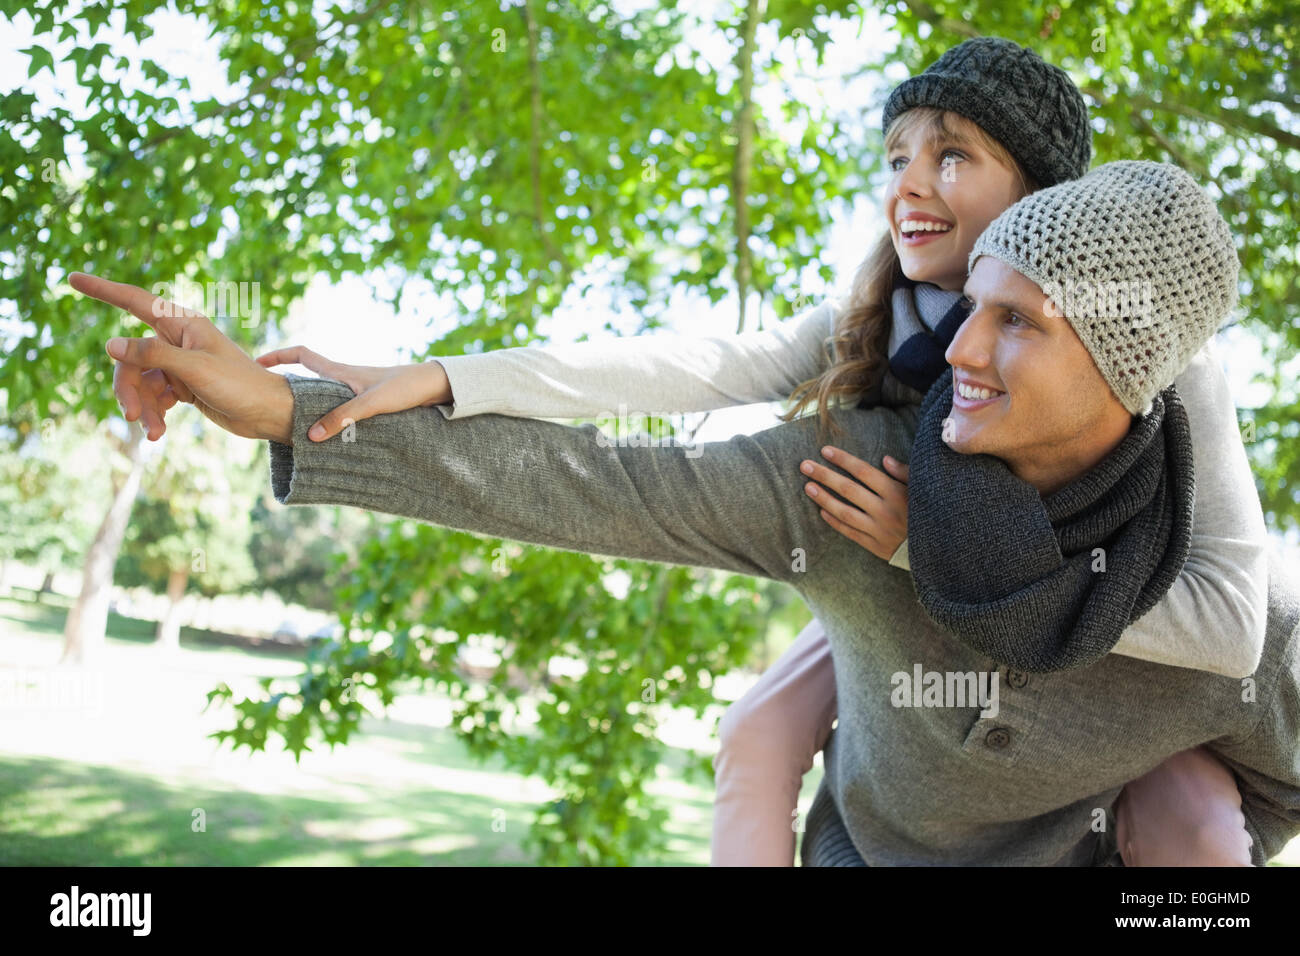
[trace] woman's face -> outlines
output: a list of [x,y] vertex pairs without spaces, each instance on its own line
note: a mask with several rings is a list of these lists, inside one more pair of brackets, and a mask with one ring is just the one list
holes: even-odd
[[966,118],[948,111],[944,124],[952,134],[937,141],[931,141],[936,134],[919,122],[898,136],[885,157],[894,175],[887,186],[884,204],[893,240],[904,273],[913,280],[928,282],[948,290],[961,290],[966,279],[968,258],[976,239],[994,218],[1024,195],[1019,175],[978,144],[977,126]]

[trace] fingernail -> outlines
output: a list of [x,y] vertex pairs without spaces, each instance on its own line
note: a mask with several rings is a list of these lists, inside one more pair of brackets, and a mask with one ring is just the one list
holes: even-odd
[[834,451],[831,447],[827,446],[822,449],[824,456],[828,458],[834,458]]
[[805,461],[801,466],[802,471],[807,474],[812,474],[814,469],[812,463]]
[[886,455],[884,458],[884,462],[890,464],[894,464],[894,459],[890,456]]
[[809,495],[816,496],[820,493],[816,485],[809,484],[808,489]]
[[323,426],[318,424],[312,426],[308,433],[308,438],[319,441],[325,436],[325,430]]
[[117,359],[124,358],[126,351],[126,341],[122,338],[111,338],[107,344],[107,348],[109,355]]

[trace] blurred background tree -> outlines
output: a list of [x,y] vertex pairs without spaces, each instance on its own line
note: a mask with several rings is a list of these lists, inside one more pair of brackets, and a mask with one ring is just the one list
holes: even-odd
[[[196,409],[182,405],[169,415],[165,449],[147,475],[140,499],[136,501],[114,575],[116,584],[128,587],[145,584],[166,595],[167,607],[158,623],[156,641],[161,652],[179,650],[180,619],[187,591],[206,596],[236,593],[259,581],[250,550],[253,534],[252,507],[262,488],[265,464],[256,446],[235,442],[221,430],[209,426]],[[244,452],[243,462],[236,457],[236,449]]]
[[40,568],[44,573],[43,591],[47,589],[55,572],[80,569],[85,550],[100,517],[99,501],[108,491],[106,477],[101,471],[84,467],[87,461],[105,462],[110,451],[93,418],[83,415],[58,422],[50,418],[37,422],[18,417],[0,425],[4,445],[0,460],[0,512],[5,516],[0,525],[0,562],[11,560]]
[[[530,343],[566,296],[584,298],[607,279],[645,331],[661,324],[672,292],[685,289],[737,304],[736,328],[755,328],[755,301],[786,317],[833,277],[822,250],[832,222],[883,173],[878,115],[887,88],[970,35],[997,34],[1035,48],[1078,80],[1093,109],[1095,159],[1162,158],[1184,165],[1216,195],[1240,242],[1245,321],[1277,368],[1268,402],[1243,412],[1270,528],[1296,528],[1297,330],[1295,202],[1300,166],[1294,31],[1282,2],[956,3],[742,0],[714,5],[703,22],[669,2],[618,6],[597,2],[222,2],[135,0],[27,10],[39,40],[28,51],[31,75],[71,64],[79,107],[41,103],[25,88],[0,99],[0,217],[12,226],[0,238],[0,320],[13,329],[0,363],[3,409],[32,421],[116,414],[103,341],[141,329],[68,292],[65,275],[78,268],[148,286],[174,279],[257,283],[261,310],[212,318],[251,352],[279,344],[286,311],[313,276],[385,275],[395,309],[415,277],[462,303],[457,318],[418,358]],[[715,676],[745,661],[773,619],[807,619],[788,591],[734,576],[549,552],[398,521],[379,521],[365,542],[350,541],[335,558],[337,608],[352,632],[315,650],[303,679],[234,704],[233,743],[259,749],[275,734],[292,749],[347,742],[365,698],[386,704],[399,681],[432,680],[455,697],[457,727],[475,753],[500,752],[516,770],[539,773],[563,795],[539,811],[531,836],[539,862],[638,862],[663,846],[662,809],[643,789],[663,751],[656,735],[657,704],[702,711]],[[151,17],[168,7],[202,18],[236,95],[206,98],[156,62],[130,60],[106,36],[149,37]],[[829,25],[882,12],[898,47],[892,56],[863,55],[845,74],[878,78],[876,99],[838,103],[801,86],[796,51],[824,69]],[[117,558],[133,488],[127,480],[97,498],[106,516],[86,559]],[[255,559],[260,576],[307,596],[291,569],[322,558],[298,536]],[[502,663],[484,694],[461,673],[458,652],[474,634],[490,636]],[[512,673],[544,690],[537,734],[514,731],[518,689]],[[713,63],[692,42],[701,28],[725,36],[731,55]],[[320,537],[319,518],[277,516],[274,521]],[[582,659],[582,675],[551,674],[554,655]],[[89,576],[82,600],[93,610],[106,575]],[[26,8],[4,0],[6,17]]]

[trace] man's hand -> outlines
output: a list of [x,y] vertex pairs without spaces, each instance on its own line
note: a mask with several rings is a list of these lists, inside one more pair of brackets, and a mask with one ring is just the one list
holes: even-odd
[[165,430],[161,415],[178,400],[191,401],[209,419],[234,435],[291,443],[293,399],[287,380],[257,364],[200,313],[182,308],[139,287],[77,272],[68,277],[75,290],[132,313],[159,334],[151,337],[110,339],[107,352],[119,362],[114,377],[114,392],[128,422],[143,418],[149,440],[158,440]]

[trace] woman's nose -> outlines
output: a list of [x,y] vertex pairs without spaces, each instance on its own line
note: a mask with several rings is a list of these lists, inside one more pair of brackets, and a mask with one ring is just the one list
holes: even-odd
[[932,192],[933,186],[926,175],[915,162],[909,162],[907,166],[901,171],[897,180],[896,189],[898,198],[927,196]]

